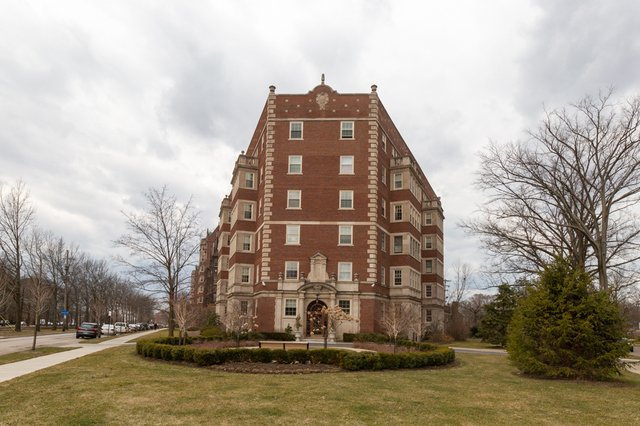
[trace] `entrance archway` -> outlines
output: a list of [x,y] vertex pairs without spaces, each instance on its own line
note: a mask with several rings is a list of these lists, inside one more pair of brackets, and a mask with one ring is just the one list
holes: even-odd
[[313,335],[316,336],[323,336],[327,325],[327,320],[326,316],[322,312],[323,307],[327,306],[325,303],[319,300],[315,300],[309,304],[307,308],[307,320],[306,335],[309,336]]

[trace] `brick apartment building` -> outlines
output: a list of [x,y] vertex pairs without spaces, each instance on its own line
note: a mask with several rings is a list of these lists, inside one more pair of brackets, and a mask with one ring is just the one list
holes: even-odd
[[221,203],[216,248],[205,248],[206,255],[217,252],[216,312],[223,318],[231,306],[253,311],[260,331],[282,331],[300,315],[305,336],[313,330],[308,312],[317,311],[323,306],[339,306],[358,319],[359,323],[343,323],[338,330],[338,338],[345,332],[381,332],[380,321],[386,309],[397,303],[409,303],[419,308],[425,320],[438,325],[442,323],[444,300],[443,251],[443,210],[440,201],[379,99],[375,84],[369,93],[341,94],[325,84],[323,75],[322,83],[306,94],[276,94],[273,85],[248,148],[238,158],[233,169],[231,194]]
[[206,237],[201,239],[199,254],[199,266],[192,272],[191,279],[191,299],[197,305],[206,308],[215,304],[216,300],[216,293],[218,277],[217,273],[218,267],[218,240],[221,229],[217,228],[212,232],[207,231]]

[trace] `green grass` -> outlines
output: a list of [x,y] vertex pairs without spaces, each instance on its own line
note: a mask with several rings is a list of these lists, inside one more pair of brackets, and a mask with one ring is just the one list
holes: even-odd
[[70,350],[75,348],[48,347],[47,347],[40,347],[33,351],[30,350],[26,351],[13,353],[0,356],[0,365],[21,361],[42,356],[51,354]]
[[[137,356],[131,346],[107,350],[0,384],[0,425],[258,425],[419,425],[433,423],[443,425],[587,425],[634,424],[640,420],[640,376],[626,372],[620,380],[604,383],[536,380],[520,376],[504,356],[477,354],[459,354],[460,365],[452,369],[291,375],[249,375],[224,372],[150,360]],[[88,398],[96,402],[87,410]]]
[[[153,339],[157,338],[168,337],[168,329],[162,329],[152,333],[142,336],[137,337],[130,340],[127,342],[137,342],[143,340]],[[178,331],[177,328],[174,332],[174,336],[178,337]]]
[[[34,327],[32,326],[27,327],[23,326],[21,332],[15,332],[8,327],[3,326],[0,330],[0,336],[5,337],[24,337],[33,336],[34,332]],[[49,328],[42,327],[38,334],[38,335],[53,334],[62,334],[61,325],[56,331],[52,330]],[[71,327],[73,328],[66,330],[65,333],[75,333],[75,328]]]
[[451,343],[444,345],[450,347],[455,347],[477,349],[505,349],[500,346],[497,346],[490,343],[483,342],[479,339],[468,339],[464,341],[455,341]]

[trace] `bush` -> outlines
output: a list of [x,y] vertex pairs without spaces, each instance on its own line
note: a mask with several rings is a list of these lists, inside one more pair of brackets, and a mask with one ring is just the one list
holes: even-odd
[[626,343],[622,340],[624,336],[624,322],[619,308],[612,300],[608,292],[594,291],[591,287],[591,279],[584,270],[571,268],[565,260],[557,259],[553,264],[546,266],[540,276],[538,285],[529,289],[528,298],[522,301],[516,310],[509,331],[510,335],[507,348],[511,358],[518,368],[525,373],[546,378],[567,378],[604,379],[621,372],[619,358],[627,354]]
[[208,325],[203,327],[200,331],[200,336],[207,337],[217,336],[221,336],[222,335],[222,331],[220,330],[218,326],[212,325]]
[[231,362],[259,362],[266,363],[274,361],[283,364],[288,364],[296,362],[303,363],[309,362],[336,365],[351,371],[364,370],[373,370],[422,367],[429,365],[441,365],[455,361],[455,352],[449,348],[426,344],[421,345],[426,349],[436,349],[420,353],[410,352],[399,354],[375,353],[365,352],[359,353],[350,351],[329,349],[299,350],[286,351],[282,350],[258,349],[223,349],[211,350],[195,348],[188,346],[177,346],[163,343],[169,339],[164,338],[139,342],[136,347],[139,354],[160,359],[193,362],[201,366],[206,366]]
[[287,341],[295,341],[295,337],[293,335],[285,333],[277,332],[261,332],[261,340]]
[[390,341],[388,336],[380,334],[368,333],[359,333],[355,334],[351,333],[343,333],[343,342],[371,342],[380,344],[384,344]]
[[478,335],[481,337],[483,342],[488,342],[497,345],[505,346],[507,342],[508,327],[511,321],[513,314],[518,302],[518,295],[515,289],[508,284],[503,284],[498,287],[498,294],[494,300],[485,306],[486,313],[482,320]]

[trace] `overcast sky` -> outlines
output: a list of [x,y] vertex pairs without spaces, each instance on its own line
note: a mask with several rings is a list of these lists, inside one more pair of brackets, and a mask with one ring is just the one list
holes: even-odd
[[163,1],[0,1],[0,181],[6,188],[21,178],[27,183],[38,212],[38,224],[96,257],[107,258],[114,254],[111,241],[125,232],[122,212],[143,208],[142,191],[165,184],[183,202],[193,195],[197,207],[203,211],[203,227],[215,228],[221,200],[229,191],[233,164],[241,150],[246,149],[272,84],[278,93],[306,93],[319,83],[323,72],[329,86],[341,93],[368,93],[375,83],[381,100],[442,201],[445,211],[445,266],[458,258],[480,267],[484,258],[475,240],[465,237],[455,224],[470,215],[483,198],[472,187],[478,152],[491,139],[502,143],[525,138],[524,130],[538,126],[544,107],[555,108],[615,85],[617,97],[640,94],[640,4],[637,0],[443,1]]

